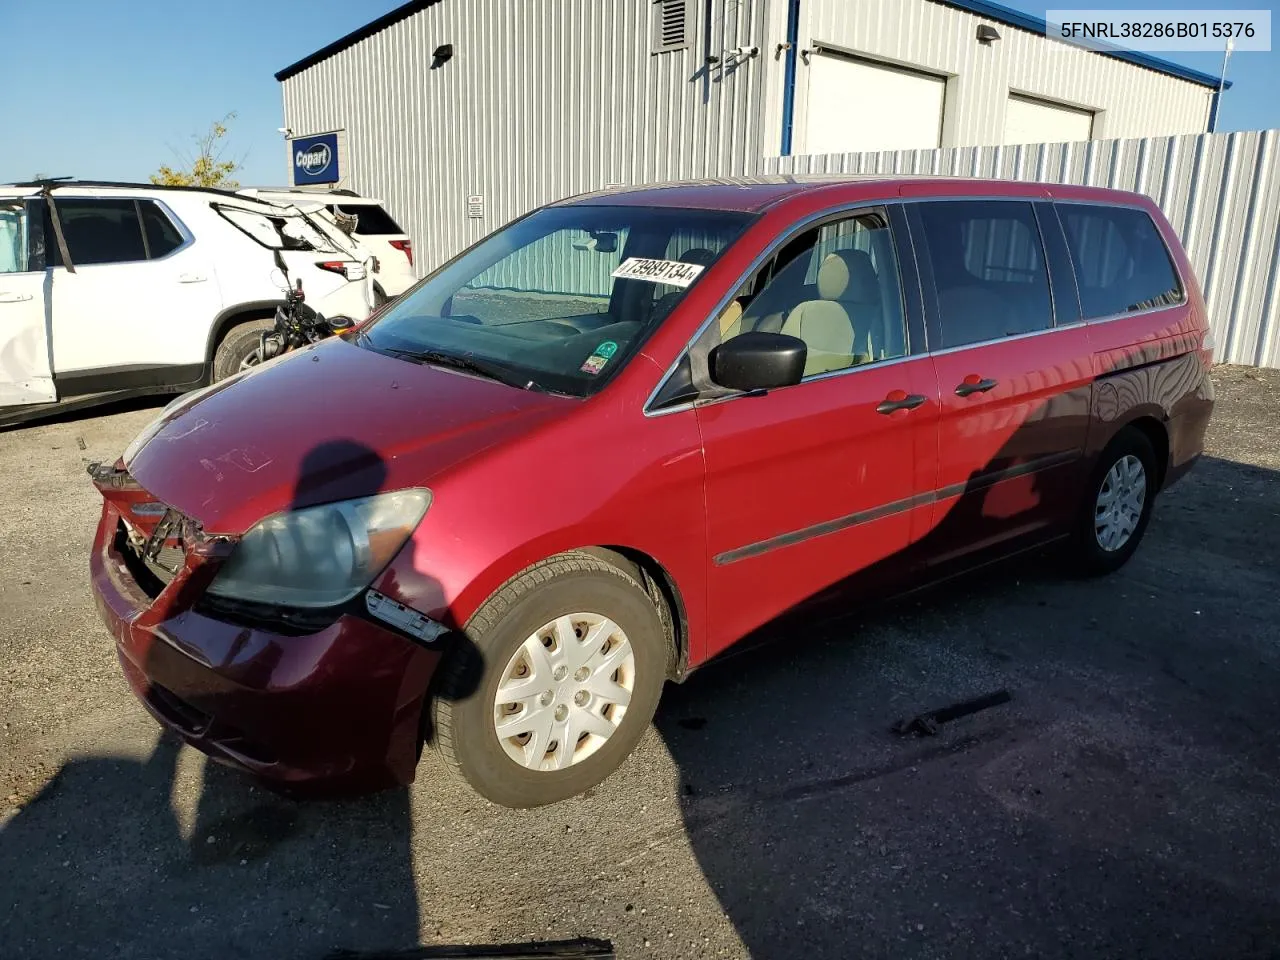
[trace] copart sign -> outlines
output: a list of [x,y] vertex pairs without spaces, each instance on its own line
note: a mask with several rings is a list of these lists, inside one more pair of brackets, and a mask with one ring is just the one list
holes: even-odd
[[326,133],[317,135],[295,138],[290,141],[291,159],[294,185],[336,183],[340,178],[337,133]]

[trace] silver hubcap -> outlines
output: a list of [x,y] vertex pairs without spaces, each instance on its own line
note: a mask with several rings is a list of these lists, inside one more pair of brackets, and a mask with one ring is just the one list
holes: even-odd
[[561,616],[532,633],[510,659],[502,673],[494,702],[494,728],[508,757],[531,770],[562,770],[588,757],[602,747],[623,720],[635,686],[635,662],[631,645],[623,630],[611,620],[598,614],[581,612]]
[[1147,480],[1142,462],[1134,455],[1126,455],[1114,464],[1103,480],[1095,505],[1095,535],[1100,546],[1110,553],[1123,547],[1131,538],[1143,511],[1147,490]]

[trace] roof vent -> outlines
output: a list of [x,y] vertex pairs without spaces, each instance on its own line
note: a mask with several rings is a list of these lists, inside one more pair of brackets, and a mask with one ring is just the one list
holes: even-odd
[[652,0],[651,17],[652,23],[651,52],[655,54],[688,48],[690,35],[689,12],[690,0]]

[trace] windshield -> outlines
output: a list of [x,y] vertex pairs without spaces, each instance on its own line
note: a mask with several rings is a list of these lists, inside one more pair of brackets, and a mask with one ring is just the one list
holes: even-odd
[[336,242],[331,231],[325,229],[319,221],[293,206],[281,208],[278,213],[269,213],[243,207],[214,203],[213,207],[221,215],[260,244],[271,249],[331,252],[342,251],[343,247]]
[[357,342],[376,350],[435,364],[451,358],[469,361],[471,370],[519,385],[586,397],[596,390],[621,368],[654,328],[662,322],[701,274],[744,230],[752,216],[735,212],[635,207],[572,206],[545,208],[493,234],[432,275],[365,328]]

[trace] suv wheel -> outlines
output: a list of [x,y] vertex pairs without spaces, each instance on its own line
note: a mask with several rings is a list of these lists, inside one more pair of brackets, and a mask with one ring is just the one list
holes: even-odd
[[1156,493],[1156,457],[1151,443],[1141,431],[1129,426],[1120,431],[1099,457],[1088,483],[1078,517],[1073,549],[1075,565],[1083,575],[1098,575],[1112,572],[1122,566],[1135,553],[1148,525]]
[[217,382],[240,371],[245,362],[257,348],[260,342],[260,335],[264,332],[270,332],[274,327],[274,321],[270,319],[259,319],[235,325],[225,333],[216,350],[213,365],[213,381]]
[[508,807],[532,807],[569,798],[604,780],[630,754],[652,719],[666,674],[667,646],[662,623],[652,602],[632,576],[591,555],[573,553],[542,561],[506,584],[476,612],[444,667],[440,690],[432,702],[435,742],[448,764],[485,798]]

